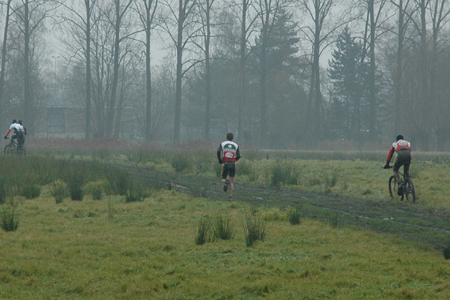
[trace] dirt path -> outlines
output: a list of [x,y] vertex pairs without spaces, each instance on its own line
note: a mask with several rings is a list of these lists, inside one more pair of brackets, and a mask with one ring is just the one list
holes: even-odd
[[[291,206],[300,206],[304,217],[327,222],[335,226],[356,226],[366,228],[378,232],[391,233],[441,250],[450,240],[450,215],[426,208],[421,205],[398,201],[370,201],[340,197],[324,194],[314,194],[295,191],[281,190],[268,186],[244,185],[236,183],[235,201],[247,202],[256,205],[262,205],[282,207]],[[142,168],[123,165],[119,167],[126,169],[137,178],[149,185],[174,189],[186,193],[216,200],[227,201],[227,194],[223,192],[220,180],[213,180],[199,177],[158,172]]]

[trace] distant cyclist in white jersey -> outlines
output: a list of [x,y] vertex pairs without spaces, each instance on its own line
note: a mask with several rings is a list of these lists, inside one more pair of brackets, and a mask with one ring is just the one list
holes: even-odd
[[4,139],[7,139],[10,132],[11,132],[12,130],[13,134],[11,137],[12,140],[17,139],[19,139],[20,134],[21,135],[23,136],[24,135],[20,133],[21,127],[21,125],[14,119],[11,124],[8,131],[7,132],[4,137]]

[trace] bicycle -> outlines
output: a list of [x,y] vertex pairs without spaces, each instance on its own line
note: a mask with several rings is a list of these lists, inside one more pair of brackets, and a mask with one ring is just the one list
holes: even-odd
[[12,155],[16,154],[21,156],[25,156],[26,154],[26,150],[24,146],[19,146],[14,140],[9,137],[7,138],[10,139],[10,142],[5,146],[4,151],[4,155]]
[[[391,198],[394,199],[397,197],[400,197],[400,200],[403,201],[406,195],[406,199],[407,201],[411,200],[413,204],[414,203],[416,198],[415,193],[415,189],[412,180],[407,178],[406,174],[399,172],[399,173],[403,180],[403,191],[399,196],[398,191],[398,184],[394,176],[392,175],[389,179],[389,190]],[[393,166],[389,166],[390,170]]]

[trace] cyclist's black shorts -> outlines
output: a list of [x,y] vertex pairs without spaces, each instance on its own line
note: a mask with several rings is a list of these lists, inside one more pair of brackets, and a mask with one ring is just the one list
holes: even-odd
[[235,172],[236,168],[235,166],[235,162],[224,162],[222,168],[222,178],[226,178],[227,176],[231,177],[235,177]]
[[394,162],[394,168],[399,169],[402,165],[406,165],[409,166],[411,162],[411,151],[409,150],[401,150],[397,152],[396,151],[396,156]]

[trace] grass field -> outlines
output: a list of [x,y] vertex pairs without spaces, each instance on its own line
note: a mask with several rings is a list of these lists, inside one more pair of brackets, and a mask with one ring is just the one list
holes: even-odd
[[[372,155],[373,159],[327,159],[315,160],[305,157],[283,157],[273,154],[250,153],[238,163],[236,202],[219,201],[183,194],[151,182],[145,193],[140,193],[137,201],[128,202],[136,195],[129,193],[136,189],[127,173],[102,165],[111,163],[136,166],[169,174],[183,174],[183,178],[202,184],[206,178],[217,180],[219,168],[214,156],[205,154],[189,159],[176,153],[130,154],[98,154],[93,161],[82,153],[70,155],[75,164],[54,158],[65,155],[32,156],[21,160],[2,160],[0,166],[0,183],[11,196],[7,197],[0,191],[4,203],[1,208],[3,215],[13,199],[16,218],[19,222],[17,231],[0,232],[0,299],[450,299],[450,260],[445,259],[441,251],[421,243],[415,243],[393,234],[382,234],[337,222],[324,222],[303,218],[299,225],[290,225],[285,207],[253,205],[240,198],[240,185],[263,187],[273,193],[304,191],[314,194],[355,198],[355,203],[384,203],[394,201],[388,198],[387,181],[392,172],[381,169],[382,159]],[[449,211],[449,185],[446,180],[449,169],[447,160],[430,155],[414,164],[412,169],[418,195],[417,204],[400,203],[403,207],[414,206],[437,212]],[[72,201],[68,195],[57,205],[50,191],[56,179],[63,179],[71,186],[106,181],[102,200],[95,200],[86,192],[82,201]],[[220,215],[229,217],[233,238],[228,240],[217,239],[198,246],[196,240],[202,219],[217,220]],[[247,247],[245,240],[245,224],[248,219],[261,221],[268,230],[264,240]],[[37,187],[40,191],[31,198],[27,195]],[[121,189],[120,180],[128,184]],[[17,173],[15,169],[23,171],[26,176]],[[81,178],[72,174],[84,174]]]
[[[305,219],[298,225],[290,225],[284,212],[274,208],[260,207],[256,210],[245,203],[213,201],[162,190],[154,193],[143,202],[125,203],[121,197],[111,196],[95,201],[87,197],[82,201],[72,201],[66,198],[63,203],[57,205],[45,189],[40,198],[22,201],[17,210],[21,222],[17,231],[0,234],[2,257],[0,261],[0,299],[264,299],[450,299],[450,260],[445,260],[441,252],[388,235],[377,234],[355,228],[337,227]],[[230,240],[217,240],[199,246],[194,242],[200,219],[205,216],[215,217],[220,212],[230,216],[234,238]],[[248,216],[262,220],[269,230],[264,241],[259,241],[252,247],[246,247],[243,223]]]

